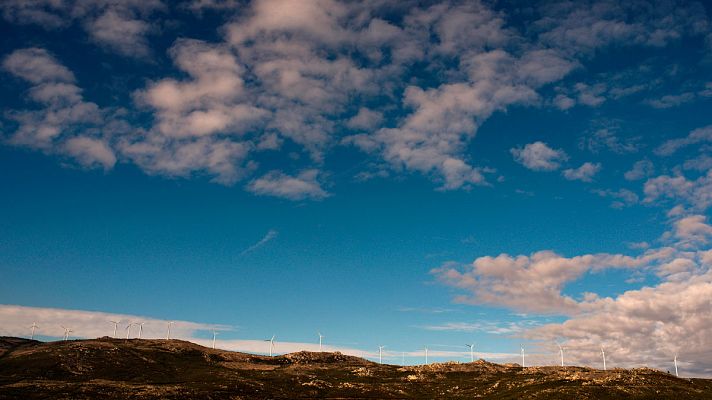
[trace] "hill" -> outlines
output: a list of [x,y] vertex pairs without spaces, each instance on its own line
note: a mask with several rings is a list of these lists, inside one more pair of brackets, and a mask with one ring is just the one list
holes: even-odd
[[653,369],[614,370],[604,371],[579,367],[522,367],[516,364],[499,365],[480,360],[473,363],[446,363],[404,367],[378,364],[359,358],[336,353],[301,352],[272,357],[209,349],[192,343],[178,340],[128,340],[107,338],[46,343],[15,338],[0,337],[0,399],[123,399],[130,398],[153,399],[287,399],[312,398],[350,399],[473,398],[508,399],[528,398],[551,399],[712,399],[712,379],[681,379]]

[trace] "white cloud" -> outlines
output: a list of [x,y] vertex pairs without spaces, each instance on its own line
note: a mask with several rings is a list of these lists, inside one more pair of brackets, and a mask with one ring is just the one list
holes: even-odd
[[706,223],[707,218],[702,215],[690,215],[679,219],[674,222],[674,237],[679,240],[679,243],[685,247],[697,248],[698,246],[707,244],[712,236],[712,226]]
[[551,148],[546,144],[540,141],[525,145],[523,148],[514,148],[510,150],[516,161],[528,168],[537,171],[551,171],[560,168],[560,162],[567,160],[569,158],[563,150],[556,150]]
[[574,169],[567,169],[562,172],[563,176],[568,180],[579,180],[585,182],[591,182],[594,176],[600,171],[601,167],[601,163],[596,163],[586,162],[578,168]]
[[379,112],[363,107],[361,107],[356,115],[355,115],[347,121],[346,125],[352,129],[367,130],[371,130],[375,128],[381,124],[383,120],[383,115]]
[[[531,29],[525,32],[508,23],[507,12],[484,2],[397,3],[320,0],[300,4],[284,0],[256,0],[246,3],[230,1],[199,0],[181,2],[177,7],[201,13],[211,8],[231,17],[218,31],[220,39],[210,42],[180,37],[168,51],[176,69],[152,80],[134,94],[138,110],[122,110],[131,119],[144,121],[142,112],[149,112],[153,123],[100,132],[108,119],[117,127],[122,124],[107,110],[85,100],[73,74],[54,59],[33,55],[36,65],[8,60],[5,69],[31,81],[30,99],[46,104],[72,103],[72,107],[55,107],[46,113],[16,112],[9,115],[22,126],[14,136],[17,144],[44,141],[43,150],[60,135],[87,137],[104,142],[119,161],[132,161],[148,173],[177,177],[207,176],[219,183],[234,184],[260,168],[262,173],[282,166],[257,164],[258,152],[280,150],[308,154],[311,164],[299,168],[321,169],[327,154],[338,144],[350,143],[376,158],[383,174],[418,172],[438,183],[440,189],[449,190],[487,184],[486,173],[491,170],[469,152],[480,126],[494,114],[519,106],[552,105],[565,110],[577,104],[597,106],[606,101],[611,85],[599,82],[562,83],[555,88],[554,100],[543,102],[539,92],[581,66],[597,48],[613,44],[657,46],[702,32],[699,10],[692,5],[677,8],[635,6],[605,2],[592,7],[558,1],[537,6]],[[102,1],[8,0],[0,4],[2,17],[14,24],[43,24],[51,30],[78,25],[87,31],[89,40],[119,54],[144,58],[151,52],[150,35],[171,24],[164,16],[175,4],[154,0]],[[595,145],[619,152],[633,152],[637,147],[612,135],[601,135]],[[566,158],[561,150],[548,149],[558,154],[529,164],[540,170],[556,170]],[[104,151],[103,161],[91,163],[106,167],[112,164]]]
[[656,109],[665,109],[675,107],[693,101],[695,98],[695,94],[691,92],[688,92],[675,95],[665,95],[659,98],[655,99],[649,99],[645,100],[645,103]]
[[289,176],[280,171],[271,171],[264,175],[252,181],[248,184],[247,189],[255,194],[281,197],[293,200],[314,199],[321,199],[330,195],[322,189],[317,179],[319,172],[314,169],[301,171],[297,176]]
[[85,137],[74,137],[67,140],[65,144],[67,153],[76,158],[82,165],[91,166],[97,164],[101,165],[105,170],[112,169],[116,161],[116,156],[108,145],[103,140]]
[[592,254],[567,258],[550,251],[540,251],[528,256],[521,255],[515,257],[505,254],[494,257],[487,256],[478,258],[469,266],[462,268],[448,264],[431,271],[442,283],[465,290],[471,294],[457,296],[455,300],[462,303],[501,305],[520,311],[548,314],[559,314],[570,315],[583,311],[581,303],[569,296],[562,294],[562,290],[566,284],[580,278],[585,272],[610,268],[637,268],[653,260],[663,257],[666,253],[650,252],[638,258],[615,254]]
[[65,82],[69,83],[74,82],[75,78],[72,72],[62,65],[48,52],[44,49],[40,48],[27,48],[14,51],[4,59],[2,65],[5,70],[25,80],[34,84],[39,84],[45,82]]
[[278,236],[278,231],[274,230],[275,229],[270,229],[265,235],[264,237],[257,242],[247,248],[240,253],[241,255],[245,255],[258,249],[274,239]]
[[154,12],[164,9],[164,5],[161,0],[129,0],[117,1],[89,0],[73,1],[39,0],[28,1],[22,0],[7,0],[0,3],[0,11],[5,20],[13,23],[25,25],[36,25],[49,30],[65,29],[76,23],[82,25],[92,41],[126,56],[141,58],[147,56],[150,52],[146,36],[152,31],[151,26],[147,20]]
[[643,179],[652,176],[654,172],[655,168],[653,163],[647,159],[637,161],[629,171],[625,172],[624,177],[627,180],[631,181]]
[[[455,301],[476,304],[487,304],[530,313],[567,315],[565,322],[523,328],[514,335],[541,341],[540,348],[547,349],[547,343],[561,342],[566,349],[569,364],[597,365],[599,346],[605,346],[609,366],[626,367],[645,366],[666,369],[674,354],[678,354],[684,376],[712,376],[712,316],[709,312],[712,296],[712,250],[708,250],[712,229],[704,215],[682,215],[676,210],[670,214],[673,218],[671,231],[662,237],[672,245],[647,250],[636,257],[623,254],[599,254],[564,257],[549,251],[541,251],[528,256],[512,256],[505,254],[495,257],[479,257],[469,266],[445,265],[432,271],[439,281],[467,293],[456,297]],[[627,282],[633,284],[652,274],[657,280],[644,286],[604,297],[594,293],[572,291],[573,283],[583,278],[585,274],[598,272],[610,268],[626,268],[635,279]],[[446,324],[433,327],[445,330],[480,330],[484,325],[476,324]]]
[[102,15],[95,19],[87,22],[86,28],[90,35],[91,39],[99,44],[107,46],[113,50],[123,55],[139,58],[148,56],[150,52],[148,44],[145,36],[149,32],[150,28],[148,23],[139,19],[134,18],[129,15],[124,15],[113,9],[108,9]]
[[[0,336],[29,337],[32,323],[36,323],[38,327],[35,332],[35,337],[62,338],[64,334],[63,326],[71,329],[70,338],[89,339],[113,335],[114,325],[111,321],[118,321],[117,337],[124,339],[129,332],[126,328],[129,323],[144,323],[142,330],[142,339],[166,339],[169,320],[160,319],[144,316],[90,311],[8,305],[0,305],[0,320],[4,321],[0,328]],[[220,334],[226,335],[235,329],[229,326],[176,320],[171,327],[171,338],[189,341],[208,347],[212,346],[211,330],[216,329],[219,333],[215,346],[220,349],[265,354],[269,352],[269,344],[262,340],[220,339]],[[274,351],[278,354],[300,351],[319,351],[318,340],[314,343],[282,342],[277,339]],[[373,357],[374,353],[346,347],[332,346],[327,343],[324,347],[324,351],[340,351],[345,354],[358,356]],[[138,326],[132,326],[129,337],[134,338],[138,336]]]
[[681,175],[671,176],[667,175],[663,175],[653,178],[647,180],[644,186],[645,200],[646,203],[653,203],[667,200],[671,200],[678,204],[686,204],[698,210],[705,210],[712,205],[712,170],[707,173],[694,180],[688,180],[685,176]]
[[655,148],[655,153],[662,156],[667,156],[671,155],[680,149],[690,145],[708,142],[712,142],[712,124],[704,127],[695,129],[689,133],[686,137],[682,138],[672,139],[665,142],[656,149]]
[[592,191],[602,197],[607,197],[615,199],[611,204],[612,208],[620,209],[626,207],[639,203],[639,196],[634,192],[630,190],[622,188],[623,189],[615,190],[608,189],[604,190],[600,189]]
[[[18,123],[18,129],[9,135],[9,143],[39,149],[47,153],[54,154],[68,155],[84,166],[102,166],[105,170],[113,168],[117,158],[107,142],[108,137],[115,128],[110,114],[93,103],[84,101],[81,90],[75,83],[74,74],[61,64],[47,50],[36,48],[15,50],[2,61],[3,68],[14,75],[26,80],[33,85],[28,92],[29,98],[43,108],[24,111],[12,111],[9,116]],[[92,129],[103,125],[106,129],[94,133]]]
[[604,127],[596,130],[592,133],[582,137],[579,146],[582,149],[586,149],[593,153],[598,153],[603,150],[607,150],[617,154],[623,154],[634,153],[640,150],[641,145],[639,143],[640,137],[622,137],[618,132],[619,128],[616,122],[608,121],[601,121]]

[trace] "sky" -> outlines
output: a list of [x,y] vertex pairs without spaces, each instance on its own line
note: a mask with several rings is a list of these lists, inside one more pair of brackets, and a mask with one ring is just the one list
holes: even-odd
[[40,340],[61,340],[66,326],[72,339],[114,335],[139,335],[133,323],[144,322],[142,337],[164,338],[169,320],[175,322],[171,336],[210,346],[215,331],[217,348],[268,353],[267,339],[276,335],[275,353],[318,349],[318,333],[324,334],[324,348],[375,359],[384,345],[384,362],[422,364],[426,346],[430,361],[469,361],[468,344],[475,344],[476,356],[497,362],[521,362],[521,346],[528,365],[558,365],[562,345],[566,363],[602,367],[601,347],[609,367],[652,367],[670,371],[676,354],[682,376],[712,376],[712,113],[712,6],[692,1],[485,1],[479,2],[223,0],[5,0],[0,7],[0,335],[29,336],[34,321]]

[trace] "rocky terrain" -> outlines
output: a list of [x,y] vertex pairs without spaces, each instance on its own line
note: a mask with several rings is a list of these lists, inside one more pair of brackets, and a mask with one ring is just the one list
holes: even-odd
[[470,399],[474,398],[505,399],[531,398],[540,399],[712,399],[712,379],[679,379],[666,373],[650,369],[616,370],[605,371],[579,367],[522,367],[516,364],[498,365],[481,360],[471,363],[442,363],[423,366],[408,366],[380,365],[360,358],[334,353],[301,352],[272,357],[209,349],[192,343],[178,340],[128,340],[107,338],[48,343],[5,337],[0,339],[0,399],[281,399],[329,398],[334,399]]

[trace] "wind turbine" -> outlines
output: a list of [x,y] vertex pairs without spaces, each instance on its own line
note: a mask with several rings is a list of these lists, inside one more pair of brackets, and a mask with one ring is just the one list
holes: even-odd
[[126,337],[126,339],[129,339],[130,337],[130,330],[132,325],[133,327],[134,323],[130,322],[129,322],[126,328],[125,328],[127,332]]
[[382,364],[382,352],[383,348],[387,347],[383,345],[379,345],[381,346],[378,346],[379,350],[379,364]]
[[33,340],[34,335],[35,331],[36,328],[40,328],[36,325],[36,321],[35,323],[34,321],[31,327],[32,331],[31,330],[31,335],[30,340]]
[[464,345],[470,349],[470,354],[471,362],[474,362],[474,350],[475,344],[466,344]]
[[318,331],[319,341],[319,352],[322,352],[322,339],[326,336],[324,336],[319,332]]
[[140,327],[138,337],[138,339],[141,339],[142,334],[142,330],[143,326],[145,323],[146,322],[143,322],[135,324],[138,325]]
[[677,355],[676,353],[674,357],[674,361],[675,371],[676,377],[679,377],[678,370],[677,359]]
[[522,367],[524,367],[525,363],[524,348],[523,344],[520,344],[520,348],[522,360]]
[[563,368],[564,364],[564,355],[563,348],[558,342],[557,345],[559,347],[559,351],[561,360],[561,365]]
[[424,346],[425,358],[425,365],[429,364],[428,363],[428,350],[427,345],[425,348]]
[[217,334],[218,334],[215,329],[212,329],[213,337],[212,345],[212,349],[215,349],[215,345],[216,339]]
[[270,346],[269,355],[271,358],[273,355],[273,350],[275,338],[275,335],[273,335],[270,339],[264,340],[270,342]]
[[167,328],[168,326],[166,340],[170,340],[171,326],[171,325],[175,323],[171,321],[167,323]]
[[109,322],[114,324],[114,329],[112,338],[116,338],[117,328],[119,322],[115,321],[109,321]]
[[605,354],[603,346],[601,346],[601,352],[603,363],[603,370],[606,371],[606,363]]
[[69,333],[73,332],[72,330],[66,327],[60,325],[64,330],[65,331],[64,336],[64,341],[67,341],[69,336]]

